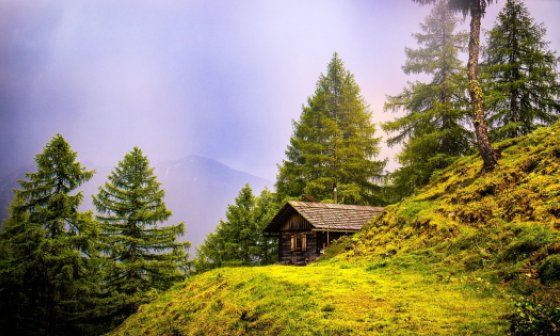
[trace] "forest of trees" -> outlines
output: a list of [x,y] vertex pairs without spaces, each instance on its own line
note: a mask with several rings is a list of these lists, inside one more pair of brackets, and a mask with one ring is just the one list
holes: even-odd
[[[326,73],[319,76],[315,91],[303,108],[299,119],[293,123],[293,133],[286,151],[286,159],[280,164],[276,182],[275,204],[270,200],[270,216],[287,200],[293,199],[356,204],[384,205],[401,199],[428,183],[435,171],[443,169],[460,157],[478,151],[484,160],[483,170],[494,170],[499,154],[489,142],[525,134],[537,127],[551,124],[556,121],[560,112],[558,100],[560,96],[556,70],[557,60],[554,53],[547,49],[544,27],[535,24],[521,0],[507,0],[494,28],[490,31],[479,78],[480,19],[490,1],[420,0],[422,4],[435,3],[432,11],[420,26],[421,32],[413,35],[418,45],[417,49],[406,48],[407,61],[402,70],[409,75],[422,75],[429,80],[410,82],[400,95],[389,96],[384,109],[404,112],[403,116],[380,125],[389,135],[387,142],[389,146],[400,144],[402,149],[398,156],[400,167],[390,174],[384,173],[385,161],[378,158],[381,138],[377,136],[371,113],[352,74],[346,69],[339,55],[335,53],[327,67]],[[265,257],[265,251],[271,251],[263,240],[262,230],[267,221],[255,222],[253,213],[258,207],[249,188],[245,186],[227,212],[227,221],[222,221],[199,249],[198,269],[204,269],[226,265],[249,265],[269,263],[275,261],[273,253]],[[471,16],[470,33],[458,31],[460,20],[456,11]],[[467,51],[469,58],[468,65],[463,64],[461,57]],[[270,197],[270,192],[266,191],[257,199]]]
[[[407,60],[403,67],[405,73],[423,79],[409,82],[402,92],[387,98],[385,110],[402,112],[399,117],[379,125],[388,135],[387,145],[402,145],[397,158],[401,166],[390,174],[385,171],[386,160],[379,157],[381,138],[372,119],[372,114],[353,75],[345,66],[340,56],[335,53],[293,126],[293,133],[286,150],[286,159],[280,163],[274,192],[266,189],[256,196],[249,185],[243,187],[215,229],[197,249],[197,255],[189,259],[189,243],[177,240],[184,232],[184,223],[167,224],[171,213],[166,207],[162,189],[146,157],[138,147],[125,155],[93,198],[94,212],[79,211],[84,196],[76,190],[95,174],[77,161],[77,155],[61,135],[55,135],[35,158],[36,171],[28,173],[15,191],[9,214],[0,232],[0,330],[13,330],[16,335],[96,335],[107,331],[117,325],[144,303],[192,274],[223,266],[271,264],[277,260],[277,241],[263,234],[263,229],[286,200],[294,199],[353,204],[384,205],[398,201],[429,182],[434,173],[448,166],[458,158],[478,152],[483,161],[482,173],[499,168],[500,153],[491,143],[526,134],[538,127],[553,124],[560,114],[560,86],[557,73],[558,58],[548,47],[545,27],[536,23],[521,0],[507,0],[486,40],[481,37],[481,19],[492,0],[412,0],[421,4],[434,4],[433,9],[414,36],[418,46],[405,49]],[[461,15],[469,20],[469,31],[458,31]]]
[[82,204],[83,195],[75,190],[89,180],[94,174],[77,161],[77,155],[61,135],[56,135],[35,158],[37,171],[28,174],[15,192],[8,216],[0,233],[0,330],[11,331],[13,335],[99,335],[109,330],[133,312],[140,304],[149,300],[159,291],[167,290],[174,282],[185,278],[188,265],[186,250],[188,243],[179,243],[177,238],[183,231],[183,224],[161,227],[171,214],[163,202],[164,191],[160,188],[147,159],[138,148],[134,148],[117,166],[94,200],[98,213],[96,217],[90,212],[79,212],[78,207]]
[[[428,182],[435,171],[446,167],[458,157],[478,150],[484,162],[483,171],[495,169],[500,153],[492,147],[490,141],[497,141],[526,134],[537,127],[550,125],[557,120],[560,112],[559,99],[560,95],[557,71],[558,58],[548,48],[548,44],[544,38],[546,31],[544,26],[535,24],[522,0],[507,0],[498,16],[495,26],[489,31],[486,46],[483,50],[484,57],[479,70],[480,36],[480,20],[491,0],[414,0],[422,4],[435,4],[430,15],[421,26],[422,32],[414,35],[419,45],[420,49],[405,49],[408,59],[403,69],[408,74],[427,74],[430,78],[429,82],[414,81],[399,95],[387,98],[386,109],[404,111],[404,116],[382,125],[389,134],[388,145],[402,144],[403,148],[398,157],[401,166],[390,175],[392,201],[397,200],[412,193]],[[469,35],[456,31],[457,22],[456,11],[471,17]],[[459,55],[466,49],[469,61],[466,66],[461,62]]]

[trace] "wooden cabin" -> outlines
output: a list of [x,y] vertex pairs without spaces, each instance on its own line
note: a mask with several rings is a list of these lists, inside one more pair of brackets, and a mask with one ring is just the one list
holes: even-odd
[[358,231],[375,216],[382,212],[383,208],[377,207],[294,201],[286,203],[267,226],[264,232],[279,237],[279,261],[284,264],[304,265],[316,259],[330,243],[344,235],[352,234]]

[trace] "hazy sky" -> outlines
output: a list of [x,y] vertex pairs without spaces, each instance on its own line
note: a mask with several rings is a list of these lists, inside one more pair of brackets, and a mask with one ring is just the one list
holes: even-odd
[[[313,92],[316,81],[335,51],[339,52],[348,69],[353,72],[366,100],[370,104],[375,122],[391,119],[395,115],[381,111],[386,94],[397,94],[410,78],[401,73],[405,46],[415,47],[411,36],[430,9],[405,0],[272,0],[97,1],[89,0],[78,1],[0,0],[0,173],[12,170],[28,162],[56,132],[61,132],[79,153],[81,160],[111,167],[135,145],[140,145],[154,162],[181,158],[189,154],[197,154],[213,158],[236,168],[273,180],[291,134],[292,120],[298,118],[302,105]],[[560,51],[560,0],[526,0],[527,5],[537,21],[545,23],[552,49]],[[484,28],[490,28],[496,14],[505,1],[499,0],[497,5],[491,5],[484,21]],[[383,150],[382,157],[391,157],[394,151]]]

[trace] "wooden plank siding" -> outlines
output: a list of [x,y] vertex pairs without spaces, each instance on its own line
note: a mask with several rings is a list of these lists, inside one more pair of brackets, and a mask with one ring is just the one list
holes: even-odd
[[322,250],[335,240],[345,235],[349,235],[355,233],[372,218],[382,212],[382,208],[375,207],[309,202],[289,201],[279,211],[264,230],[268,235],[279,237],[279,261],[284,264],[305,265],[319,257]]
[[[296,233],[287,231],[281,233],[280,240],[280,262],[285,264],[304,265],[314,260],[319,256],[319,252],[317,248],[317,233],[309,231],[305,232],[300,231]],[[292,250],[292,235],[297,233],[300,237],[303,233],[306,237],[306,245],[305,249],[299,248]]]
[[294,232],[309,231],[314,227],[299,214],[295,213],[295,214],[291,215],[283,224],[280,229],[281,232]]
[[[320,256],[321,250],[327,246],[327,235],[329,238],[330,242],[341,237],[345,233],[337,232],[323,232],[313,231],[313,226],[304,218],[300,214],[296,213],[288,218],[283,224],[280,229],[280,237],[279,259],[282,264],[304,265],[316,259]],[[292,248],[294,235],[301,242],[303,234],[305,237],[305,247]]]
[[[279,259],[281,263],[288,264],[304,265],[313,260],[317,257],[316,233],[311,232],[313,226],[298,213],[294,213],[283,223],[280,229],[280,238]],[[301,241],[302,235],[305,235],[305,248],[292,249],[292,239],[294,235]]]

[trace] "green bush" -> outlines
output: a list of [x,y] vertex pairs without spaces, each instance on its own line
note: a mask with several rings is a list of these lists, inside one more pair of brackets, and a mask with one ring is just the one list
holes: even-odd
[[515,303],[515,311],[510,317],[510,332],[514,335],[524,336],[535,335],[544,336],[560,334],[560,307],[554,307],[549,305],[537,303],[527,299]]
[[560,280],[560,255],[556,254],[555,255],[551,255],[546,258],[541,264],[538,269],[538,273],[542,283],[547,284],[556,281]]

